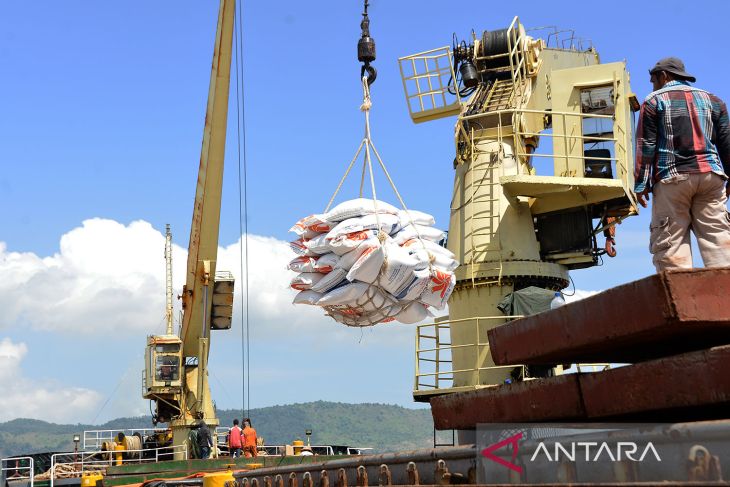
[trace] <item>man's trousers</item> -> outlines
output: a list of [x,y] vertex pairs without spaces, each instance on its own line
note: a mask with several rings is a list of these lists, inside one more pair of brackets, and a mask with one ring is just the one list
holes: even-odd
[[726,206],[725,179],[719,175],[711,172],[704,173],[686,173],[663,180],[655,184],[653,190],[652,219],[650,226],[650,249],[657,272],[671,269],[692,268],[692,259],[690,241],[690,229],[695,235],[705,267],[719,267],[730,266],[730,219]]

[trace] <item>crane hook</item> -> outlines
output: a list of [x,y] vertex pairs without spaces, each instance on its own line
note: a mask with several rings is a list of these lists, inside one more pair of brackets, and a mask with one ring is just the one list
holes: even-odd
[[615,238],[616,230],[614,222],[621,223],[614,217],[605,217],[605,223],[609,226],[605,229],[603,233],[606,238],[605,247],[606,254],[610,257],[614,257],[618,254],[614,246],[616,245]]
[[369,86],[375,81],[377,74],[376,69],[369,64],[376,59],[375,41],[370,35],[369,26],[370,22],[367,11],[369,4],[368,0],[364,0],[364,10],[362,14],[363,18],[360,24],[361,30],[361,37],[358,42],[358,61],[362,62],[360,77],[362,78],[367,73],[367,82]]

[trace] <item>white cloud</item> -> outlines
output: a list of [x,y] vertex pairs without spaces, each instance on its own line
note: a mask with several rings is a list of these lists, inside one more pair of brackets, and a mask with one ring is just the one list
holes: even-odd
[[575,293],[571,295],[567,294],[563,294],[567,303],[576,301],[592,296],[601,292],[602,291],[591,291],[587,290],[575,289]]
[[[113,220],[94,218],[86,221],[61,237],[59,252],[49,257],[41,257],[31,253],[8,252],[4,243],[0,242],[0,307],[5,311],[0,318],[0,329],[24,325],[36,330],[73,334],[101,335],[113,330],[117,335],[140,336],[163,331],[164,301],[164,236],[147,222],[135,221],[126,226]],[[396,323],[378,325],[374,333],[366,333],[334,323],[319,307],[291,304],[294,293],[287,285],[294,274],[285,268],[293,256],[287,242],[269,237],[250,235],[248,241],[249,322],[252,327],[253,339],[279,338],[282,333],[312,337],[323,336],[328,341],[368,340],[396,346],[411,343],[415,326]],[[235,326],[239,326],[242,308],[241,294],[246,286],[241,277],[241,239],[231,245],[219,248],[217,270],[230,270],[236,278]],[[174,246],[173,253],[175,294],[179,293],[185,277],[187,251],[179,246]],[[574,296],[565,296],[568,302],[594,294],[590,291],[577,290]]]
[[[50,340],[59,335],[82,342],[87,349],[106,350],[110,333],[120,339],[114,352],[116,357],[127,357],[128,361],[115,362],[107,373],[85,378],[81,384],[89,389],[60,384],[66,380],[50,369],[41,381],[27,379],[30,370],[36,378],[35,364],[21,363],[28,351],[24,343],[3,342],[0,376],[0,390],[11,391],[0,398],[0,418],[27,416],[53,421],[89,422],[106,420],[114,417],[147,413],[148,404],[139,397],[139,373],[143,365],[141,355],[145,335],[162,332],[164,328],[164,289],[165,285],[164,236],[147,222],[136,221],[126,225],[112,220],[96,218],[86,221],[61,237],[59,251],[50,256],[11,251],[0,241],[0,306],[4,311],[0,318],[0,329],[22,337],[32,348],[34,339]],[[271,237],[248,235],[249,319],[252,343],[260,350],[283,345],[323,356],[355,349],[360,357],[388,348],[391,353],[411,357],[415,326],[391,323],[364,329],[350,328],[336,323],[317,307],[291,304],[295,293],[288,285],[294,274],[285,268],[293,256],[288,243]],[[218,335],[211,359],[220,373],[228,373],[227,382],[236,383],[240,368],[235,356],[241,323],[241,293],[245,287],[241,275],[241,239],[235,243],[219,248],[217,270],[230,270],[236,278],[236,297],[234,311],[234,330]],[[174,245],[173,253],[175,294],[181,293],[187,262],[187,249]],[[282,373],[288,377],[294,372],[283,364]],[[264,353],[268,360],[288,362]],[[27,340],[20,330],[30,330]]]
[[[27,326],[34,330],[49,331],[71,335],[82,333],[90,337],[106,334],[112,331],[117,335],[136,336],[162,332],[164,328],[164,236],[145,221],[135,221],[126,226],[113,220],[94,218],[86,221],[61,237],[59,252],[49,257],[41,257],[31,253],[9,252],[4,243],[0,242],[0,307],[4,311],[0,319],[0,329]],[[248,235],[249,320],[255,339],[279,338],[282,333],[312,337],[323,336],[327,341],[359,339],[363,335],[369,341],[381,341],[386,344],[411,343],[414,325],[389,324],[377,326],[379,332],[365,335],[360,331],[337,324],[316,307],[291,304],[295,292],[288,287],[293,274],[285,268],[294,255],[286,242],[270,237]],[[239,326],[242,306],[241,293],[246,287],[241,275],[241,239],[231,245],[219,248],[217,270],[229,270],[236,277],[235,326]],[[179,246],[173,246],[174,293],[179,294],[185,278],[188,251]],[[179,301],[175,299],[175,306],[179,310]]]
[[25,343],[14,343],[8,338],[4,338],[0,343],[0,388],[3,392],[0,396],[0,422],[20,417],[37,418],[52,422],[71,422],[90,415],[99,407],[101,396],[97,392],[84,388],[63,386],[53,382],[35,381],[23,376],[21,364],[28,351]]
[[160,259],[164,245],[164,237],[146,222],[138,221],[126,226],[111,220],[91,219],[61,237],[59,253],[49,257],[40,257],[30,253],[8,252],[4,243],[0,243],[0,306],[4,311],[0,320],[0,329],[23,324],[37,330],[48,330],[70,333],[115,333],[151,331],[164,313],[164,261]]
[[[321,307],[291,304],[296,292],[290,289],[289,282],[296,275],[285,267],[294,256],[287,242],[268,237],[250,235],[248,241],[249,269],[248,273],[249,287],[249,320],[257,339],[279,339],[285,334],[294,337],[323,338],[326,342],[361,340],[371,343],[375,341],[392,346],[412,343],[415,325],[405,325],[398,322],[376,325],[372,333],[367,333],[360,329],[343,326],[325,315]],[[241,303],[239,293],[245,290],[245,282],[240,279],[241,241],[235,243],[219,250],[219,262],[217,270],[230,270],[236,278],[236,301],[234,311],[234,321],[240,317]]]

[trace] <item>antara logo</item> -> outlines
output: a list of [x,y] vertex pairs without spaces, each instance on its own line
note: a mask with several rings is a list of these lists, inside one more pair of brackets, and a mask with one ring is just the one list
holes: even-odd
[[[639,444],[632,442],[617,442],[613,448],[606,442],[575,442],[567,443],[567,447],[559,442],[554,442],[552,454],[544,442],[540,442],[529,461],[533,462],[542,455],[550,462],[557,462],[563,460],[575,461],[582,449],[584,453],[583,458],[588,462],[596,462],[602,459],[617,462],[626,459],[641,463],[650,452],[658,461],[662,460],[653,444],[649,441],[644,447],[639,457],[634,456],[640,451]],[[519,442],[523,437],[523,433],[521,432],[489,446],[481,451],[481,455],[519,474],[523,473],[523,468],[514,463],[517,457],[519,448]],[[509,461],[496,455],[495,451],[511,444],[511,460]]]
[[[521,432],[492,445],[482,450],[481,455],[520,474],[522,473],[522,468],[514,463],[518,453],[519,441],[523,437],[523,433]],[[512,444],[512,449],[511,462],[497,456],[493,452],[498,449],[499,449],[509,444]]]
[[[617,442],[613,450],[608,443],[604,442],[600,443],[596,442],[571,442],[568,449],[559,442],[555,442],[552,457],[547,446],[542,442],[540,442],[530,460],[532,463],[541,453],[546,457],[548,461],[557,462],[561,460],[561,454],[565,460],[575,461],[577,454],[577,450],[583,449],[585,461],[590,462],[596,462],[600,460],[602,456],[607,460],[618,462],[622,461],[624,457],[629,460],[637,462],[642,462],[650,451],[658,461],[662,461],[652,442],[647,443],[638,459],[633,456],[639,451],[639,446],[633,442]],[[597,447],[594,451],[595,455],[591,456],[591,447]]]

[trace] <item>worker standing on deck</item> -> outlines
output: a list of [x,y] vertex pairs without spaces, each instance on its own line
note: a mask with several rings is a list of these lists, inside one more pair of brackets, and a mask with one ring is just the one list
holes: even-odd
[[730,266],[730,225],[726,204],[730,189],[727,175],[730,171],[730,125],[726,104],[714,95],[689,85],[697,79],[686,72],[683,62],[675,57],[660,59],[650,71],[654,91],[647,96],[641,108],[637,131],[637,140],[634,190],[641,205],[646,207],[650,191],[654,197],[650,230],[650,249],[657,272],[670,269],[692,268],[692,261],[689,230],[694,231],[705,267],[717,267]]
[[210,457],[211,449],[213,445],[210,431],[206,423],[201,419],[197,435],[197,439],[202,459],[206,459]]
[[243,440],[243,448],[245,457],[258,457],[257,448],[257,437],[256,430],[251,426],[251,422],[250,418],[244,419]]
[[229,433],[228,440],[229,451],[232,458],[236,458],[241,456],[242,450],[242,430],[239,426],[239,422],[238,418],[233,420],[233,425],[230,429]]

